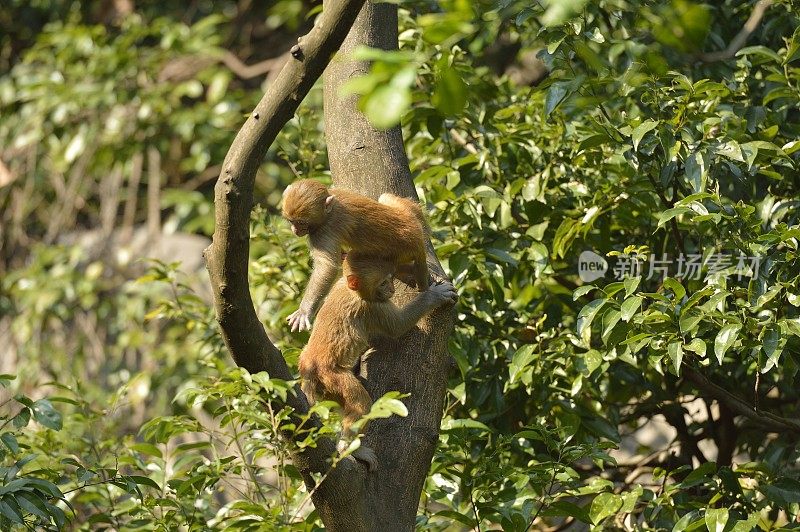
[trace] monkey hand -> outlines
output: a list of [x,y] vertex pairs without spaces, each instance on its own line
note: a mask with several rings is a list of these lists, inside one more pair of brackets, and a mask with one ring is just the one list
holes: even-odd
[[448,281],[442,281],[440,283],[430,286],[428,290],[440,306],[447,303],[455,303],[457,300],[457,294],[454,285]]
[[287,319],[289,325],[292,332],[307,330],[310,330],[311,326],[311,312],[301,306],[298,310],[291,314]]

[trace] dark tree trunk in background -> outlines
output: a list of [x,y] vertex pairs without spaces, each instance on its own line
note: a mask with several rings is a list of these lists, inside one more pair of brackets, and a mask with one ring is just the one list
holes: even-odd
[[[418,329],[395,341],[383,343],[362,360],[362,375],[368,379],[366,385],[374,400],[393,390],[411,394],[405,401],[409,411],[409,416],[372,421],[364,442],[378,453],[380,467],[366,478],[366,517],[369,531],[413,530],[421,492],[438,439],[450,359],[447,350],[447,341],[453,329],[455,313],[454,308],[443,308],[421,322]],[[327,68],[324,79],[324,100],[326,133],[331,171],[335,186],[360,192],[376,198],[384,192],[417,198],[411,177],[400,128],[396,127],[386,131],[376,130],[356,108],[357,96],[339,97],[340,87],[349,79],[368,72],[368,63],[348,61],[348,54],[361,45],[390,50],[398,48],[398,25],[396,4],[366,2],[340,49],[339,55]],[[429,245],[429,265],[435,278],[443,278],[442,270]],[[415,294],[407,292],[398,296],[400,302]]]

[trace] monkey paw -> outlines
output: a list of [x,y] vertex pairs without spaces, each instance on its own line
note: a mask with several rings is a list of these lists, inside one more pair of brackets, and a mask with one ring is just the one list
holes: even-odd
[[311,326],[310,317],[310,312],[302,308],[300,308],[289,316],[287,319],[291,331],[296,332],[306,330],[310,330]]
[[455,288],[449,281],[444,281],[433,285],[428,289],[437,299],[441,304],[448,303],[455,303],[458,298]]
[[364,462],[367,466],[368,471],[371,472],[375,471],[377,469],[378,461],[376,453],[369,447],[362,446],[352,452],[352,456],[358,460]]

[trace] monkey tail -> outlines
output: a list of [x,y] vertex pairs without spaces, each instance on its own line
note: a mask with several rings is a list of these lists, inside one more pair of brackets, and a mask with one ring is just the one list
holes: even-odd
[[427,218],[419,202],[409,198],[397,196],[389,193],[385,193],[380,196],[379,201],[381,203],[410,212],[419,222],[425,234],[426,238],[430,238],[430,230]]
[[422,228],[425,235],[426,239],[430,239],[430,227],[426,216],[419,202],[407,199],[408,207],[413,214],[418,220]]

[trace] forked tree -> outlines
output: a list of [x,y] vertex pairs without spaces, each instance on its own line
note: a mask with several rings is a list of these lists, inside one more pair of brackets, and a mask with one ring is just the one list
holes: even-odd
[[[341,84],[354,76],[368,71],[369,64],[348,59],[355,48],[362,45],[388,50],[397,48],[397,7],[387,3],[374,4],[361,0],[328,0],[315,27],[297,43],[289,60],[237,134],[227,154],[215,190],[215,228],[212,244],[205,253],[212,285],[215,308],[223,337],[235,363],[253,373],[267,370],[270,376],[286,380],[294,378],[278,349],[270,342],[255,312],[248,285],[249,243],[249,223],[255,174],[269,146],[326,67],[324,108],[329,159],[334,185],[377,197],[384,191],[416,198],[399,126],[382,132],[374,128],[356,108],[356,96],[339,97]],[[362,464],[344,459],[330,472],[330,457],[335,453],[335,442],[326,439],[292,457],[309,486],[313,486],[312,473],[328,473],[321,485],[316,487],[311,499],[329,530],[412,530],[425,478],[438,440],[449,362],[446,343],[454,323],[454,309],[445,307],[421,322],[419,328],[399,340],[379,343],[360,366],[373,399],[393,390],[411,394],[405,400],[410,414],[371,422],[363,442],[377,452],[380,467],[370,474]],[[298,388],[296,397],[289,396],[286,404],[302,415],[308,411],[308,403]],[[429,244],[428,261],[434,279],[445,276]],[[395,297],[402,303],[411,294],[399,292]],[[337,60],[327,65],[337,49]]]

